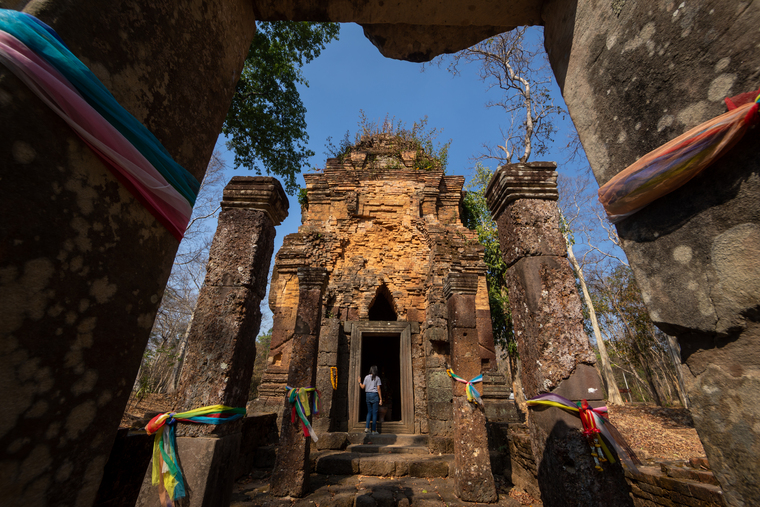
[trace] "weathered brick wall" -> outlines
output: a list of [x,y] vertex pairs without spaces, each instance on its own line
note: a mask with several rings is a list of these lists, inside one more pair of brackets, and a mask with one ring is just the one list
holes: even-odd
[[532,450],[529,430],[526,424],[522,423],[520,424],[510,424],[508,432],[509,452],[511,467],[505,470],[505,476],[517,487],[526,491],[535,498],[540,498],[540,492],[537,479],[537,467]]
[[656,466],[639,467],[639,474],[626,469],[626,478],[631,487],[635,507],[653,507],[657,506],[678,507],[703,507],[724,506],[723,493],[711,471],[705,469],[706,459],[692,459],[691,463],[677,462],[664,462]]
[[[325,169],[319,173],[305,175],[308,202],[302,208],[302,223],[298,232],[287,236],[276,258],[269,294],[274,323],[268,366],[259,389],[260,397],[254,404],[254,412],[277,410],[281,403],[284,381],[290,359],[290,341],[296,324],[294,311],[298,304],[298,281],[295,275],[298,266],[315,266],[327,268],[329,279],[323,300],[325,317],[337,319],[342,322],[368,320],[370,310],[380,292],[388,295],[398,320],[412,323],[411,345],[414,394],[414,431],[449,437],[451,428],[451,380],[445,376],[446,365],[450,363],[442,282],[451,270],[478,273],[480,278],[475,307],[479,317],[490,315],[482,247],[477,244],[476,235],[461,224],[464,177],[447,176],[440,170],[423,171],[415,169],[416,152],[396,149],[393,139],[381,136],[360,143],[342,159],[328,159]],[[320,368],[338,367],[340,380],[347,375],[350,334],[347,330],[339,341],[336,355],[324,356]],[[346,386],[341,382],[332,399],[330,431],[342,431],[347,415]],[[487,368],[495,364],[490,319],[481,318],[478,331],[481,355]],[[428,389],[429,383],[433,386],[432,399]],[[325,385],[326,369],[320,377]],[[334,351],[335,342],[330,340],[330,349]]]

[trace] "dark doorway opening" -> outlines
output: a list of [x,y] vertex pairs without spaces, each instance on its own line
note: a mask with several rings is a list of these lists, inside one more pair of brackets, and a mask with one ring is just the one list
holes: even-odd
[[[401,421],[401,392],[400,335],[370,336],[364,335],[362,339],[361,366],[361,373],[362,383],[371,366],[377,366],[382,385],[381,389],[384,404],[380,408],[378,416],[378,424],[380,424],[382,408],[386,408],[384,422]],[[364,390],[361,390],[359,409],[359,422],[366,422],[367,409]]]

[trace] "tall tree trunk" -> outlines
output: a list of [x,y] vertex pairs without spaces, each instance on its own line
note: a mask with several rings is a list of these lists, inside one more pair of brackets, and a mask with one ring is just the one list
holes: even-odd
[[[661,398],[652,377],[652,373],[647,360],[641,351],[636,337],[636,333],[632,330],[623,313],[613,298],[609,299],[623,324],[630,341],[633,355],[643,368],[647,382],[646,384],[655,402],[658,406],[662,406]],[[639,378],[637,372],[636,374],[637,378]],[[635,368],[632,369],[635,373]]]
[[661,365],[657,365],[661,367],[652,370],[655,378],[656,384],[658,386],[663,398],[669,406],[671,404],[673,399],[671,386],[664,369]]
[[654,399],[655,404],[659,406],[663,406],[662,399],[655,383],[651,369],[646,357],[642,353],[634,336],[632,338],[633,351],[638,361],[641,365],[644,371],[647,384]]
[[177,388],[178,383],[184,362],[186,354],[188,342],[189,334],[195,312],[194,308],[190,320],[184,333],[178,348],[178,356],[177,361],[173,369],[172,374],[168,382],[168,387],[167,392],[171,394],[175,393]]
[[627,371],[634,376],[636,381],[636,385],[639,389],[641,399],[644,400],[644,398],[642,386],[644,386],[652,399],[654,399],[655,395],[652,391],[652,387],[648,385],[646,381],[643,380],[636,370],[635,365],[628,363],[630,370]]
[[[655,399],[656,395],[652,390],[652,387],[643,380],[637,371],[636,367],[630,359],[626,358],[627,359],[623,359],[624,363],[630,368],[627,371],[633,375],[636,380],[636,384],[639,388],[641,395],[642,400],[644,400],[642,385],[646,387],[649,394],[652,399]],[[628,357],[621,354],[617,354],[622,357]],[[626,323],[626,329],[630,331],[627,327]]]
[[666,334],[669,345],[669,349],[670,355],[675,371],[678,382],[678,393],[683,407],[689,409],[689,402],[688,397],[686,394],[685,382],[683,377],[681,357],[680,354],[680,346],[676,337],[668,335]]
[[567,245],[568,257],[579,279],[583,294],[588,310],[599,352],[602,365],[602,377],[604,380],[608,398],[609,405],[623,405],[624,403],[619,391],[614,375],[604,341],[602,337],[593,303],[588,290],[582,270],[573,252],[572,246],[566,236],[565,238]]

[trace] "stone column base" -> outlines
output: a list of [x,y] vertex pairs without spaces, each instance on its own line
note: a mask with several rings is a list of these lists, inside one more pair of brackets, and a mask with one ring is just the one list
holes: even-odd
[[[229,505],[235,476],[235,466],[237,462],[242,438],[240,432],[218,438],[210,437],[177,437],[177,450],[179,462],[185,481],[187,496],[183,504],[186,507],[208,507]],[[160,504],[157,486],[153,486],[151,476],[152,462],[148,468],[136,507],[154,507]]]

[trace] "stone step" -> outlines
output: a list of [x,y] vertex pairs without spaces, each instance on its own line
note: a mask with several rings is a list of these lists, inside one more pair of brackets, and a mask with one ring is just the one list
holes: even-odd
[[414,454],[429,455],[430,452],[427,446],[421,445],[402,445],[362,444],[353,444],[346,447],[346,452],[374,454]]
[[324,475],[360,475],[387,477],[423,477],[427,478],[448,476],[450,467],[454,466],[454,455],[427,456],[414,454],[374,454],[351,452],[340,452],[328,451],[316,453],[315,468],[316,473]]
[[383,433],[374,435],[363,433],[348,433],[348,439],[350,444],[381,445],[389,445],[428,446],[428,435],[402,434],[385,434]]

